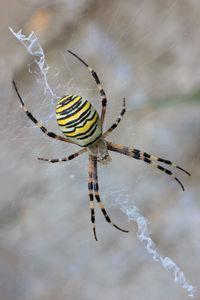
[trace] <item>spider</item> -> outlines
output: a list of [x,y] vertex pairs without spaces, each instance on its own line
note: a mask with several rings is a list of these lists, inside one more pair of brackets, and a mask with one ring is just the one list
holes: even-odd
[[170,165],[184,172],[190,176],[190,173],[168,160],[151,155],[134,148],[117,145],[104,139],[117,127],[124,115],[126,110],[125,102],[125,98],[123,98],[123,106],[119,116],[109,129],[103,133],[102,128],[104,121],[106,110],[107,100],[105,92],[96,72],[82,59],[77,55],[68,49],[67,51],[79,60],[89,71],[93,77],[96,83],[101,96],[102,101],[101,118],[90,102],[77,95],[66,95],[61,98],[57,105],[56,112],[57,123],[66,137],[63,137],[47,130],[42,124],[38,122],[32,114],[26,107],[20,95],[14,80],[13,79],[13,84],[18,97],[24,110],[27,115],[44,134],[52,138],[69,143],[73,143],[82,147],[80,151],[63,158],[45,159],[47,158],[37,158],[40,160],[53,163],[69,161],[77,157],[85,152],[88,152],[89,158],[89,169],[88,188],[90,203],[91,220],[95,241],[97,238],[95,224],[94,198],[95,198],[107,222],[122,232],[129,232],[126,230],[122,229],[112,222],[105,209],[100,199],[97,170],[97,161],[103,164],[107,164],[111,159],[108,151],[113,151],[145,162],[165,173],[169,175],[177,181],[184,191],[184,186],[173,173],[155,162],[156,161]]

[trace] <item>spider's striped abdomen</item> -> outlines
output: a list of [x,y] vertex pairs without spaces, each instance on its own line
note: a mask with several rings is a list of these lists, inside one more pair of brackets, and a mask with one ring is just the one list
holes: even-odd
[[57,122],[60,128],[66,137],[72,141],[76,144],[80,146],[85,147],[94,143],[101,137],[102,133],[101,121],[97,112],[91,103],[79,96],[75,95],[66,95],[58,102],[56,110],[56,114]]

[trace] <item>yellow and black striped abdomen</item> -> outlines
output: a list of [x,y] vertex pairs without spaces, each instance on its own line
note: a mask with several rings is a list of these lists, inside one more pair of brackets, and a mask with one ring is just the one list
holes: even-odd
[[66,137],[72,141],[76,144],[80,146],[85,147],[94,143],[101,137],[102,133],[101,121],[97,112],[91,103],[79,96],[75,95],[67,95],[62,98],[57,104],[56,113],[57,122],[60,128]]

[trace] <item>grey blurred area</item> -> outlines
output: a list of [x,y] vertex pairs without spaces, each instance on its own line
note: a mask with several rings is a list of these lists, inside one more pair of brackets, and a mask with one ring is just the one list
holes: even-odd
[[[0,63],[1,67],[0,80],[1,101],[0,106],[1,184],[0,203],[0,300],[12,300],[117,299],[155,299],[187,299],[187,292],[173,283],[173,279],[160,264],[153,261],[137,238],[137,226],[120,210],[119,199],[137,206],[142,214],[148,219],[152,237],[162,255],[170,257],[183,270],[190,284],[200,287],[200,206],[199,197],[200,151],[200,2],[192,0],[140,1],[135,0],[107,1],[82,0],[50,1],[12,1],[1,2],[0,18],[1,48]],[[87,186],[88,164],[87,153],[73,161],[60,164],[50,164],[38,161],[37,157],[53,158],[66,156],[78,150],[76,146],[52,140],[41,133],[24,114],[10,81],[15,79],[25,103],[39,121],[50,130],[60,134],[55,119],[56,100],[48,102],[34,72],[28,72],[33,59],[9,30],[8,26],[27,35],[34,31],[42,46],[49,66],[48,79],[53,90],[60,96],[66,93],[80,94],[89,99],[100,112],[101,105],[100,96],[93,79],[86,68],[65,50],[70,49],[80,55],[98,73],[108,97],[108,105],[104,130],[114,122],[121,110],[122,98],[126,96],[127,112],[119,127],[107,138],[112,142],[137,148],[152,154],[171,160],[192,173],[190,177],[176,169],[172,170],[186,187],[184,193],[172,178],[150,166],[130,158],[111,153],[112,161],[109,165],[99,167],[99,182],[102,201],[113,221],[121,227],[130,230],[128,234],[122,233],[106,223],[96,204],[96,223],[98,242],[94,240],[91,226]]]

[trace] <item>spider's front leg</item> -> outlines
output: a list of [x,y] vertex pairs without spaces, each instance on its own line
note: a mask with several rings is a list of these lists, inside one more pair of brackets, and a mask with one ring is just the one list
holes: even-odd
[[94,202],[93,185],[93,159],[92,155],[89,155],[89,170],[88,185],[88,189],[90,201],[91,220],[93,228],[94,237],[97,242],[97,239],[95,227],[95,219]]
[[106,221],[119,230],[123,232],[129,232],[126,230],[122,229],[113,223],[107,213],[101,201],[99,194],[98,178],[97,171],[97,159],[96,157],[92,157],[93,165],[93,186],[94,194],[98,204],[99,205],[104,216],[106,220]]
[[149,164],[163,172],[169,175],[173,178],[179,183],[183,190],[184,190],[184,186],[183,185],[175,175],[169,170],[154,162],[154,161],[158,161],[174,167],[184,172],[188,175],[190,176],[190,173],[182,168],[178,166],[172,162],[168,160],[151,155],[145,152],[143,152],[137,149],[127,147],[114,144],[110,142],[107,142],[108,150],[110,150],[136,159],[141,160]]

